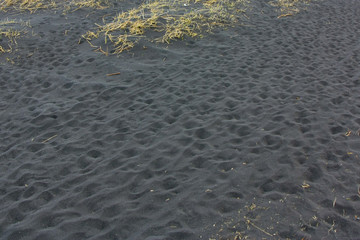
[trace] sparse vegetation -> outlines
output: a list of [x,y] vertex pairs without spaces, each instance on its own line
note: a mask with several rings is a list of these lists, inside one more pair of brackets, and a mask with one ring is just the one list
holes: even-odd
[[143,38],[146,33],[152,31],[151,37],[147,36],[147,40],[168,43],[177,39],[183,39],[186,37],[202,37],[202,34],[210,32],[215,27],[221,27],[230,26],[238,23],[241,15],[245,12],[248,0],[180,0],[176,1],[166,0],[156,0],[150,1],[148,0],[140,6],[121,13],[116,16],[110,21],[102,25],[99,25],[96,31],[90,31],[83,35],[83,38],[90,42],[95,38],[103,37],[105,42],[112,42],[115,48],[113,53],[118,54],[126,50],[133,48],[138,41]]
[[309,4],[311,0],[274,0],[270,2],[271,5],[279,8],[281,15],[280,13],[279,18],[282,17],[289,16],[297,14],[300,10],[305,4]]
[[[59,8],[65,11],[73,10],[74,11],[81,8],[88,8],[103,9],[109,6],[109,0],[72,0],[68,1],[40,0],[0,0],[0,10],[5,12],[10,10],[21,11],[27,11],[31,13],[34,13],[39,10],[44,9],[52,9]],[[6,19],[4,20],[0,19],[0,53],[8,53],[12,52],[17,43],[17,39],[26,34],[27,30],[30,26],[30,23],[19,20],[10,20]]]
[[55,2],[51,0],[2,0],[0,3],[0,10],[5,11],[12,9],[23,11],[29,11],[33,13],[34,12],[40,9],[45,9],[57,6]]
[[5,19],[5,20],[0,21],[0,53],[10,53],[15,45],[17,44],[17,39],[22,35],[26,33],[26,29],[30,26],[29,22],[27,22],[16,20]]
[[20,11],[28,11],[33,13],[41,9],[63,8],[67,10],[72,9],[77,9],[86,7],[89,8],[103,9],[109,6],[109,0],[71,0],[67,1],[55,0],[0,0],[0,11],[6,11],[10,9],[14,9]]
[[72,0],[74,1],[70,1],[70,4],[67,6],[72,7],[82,8],[86,7],[89,8],[104,9],[108,7],[109,5],[109,1],[107,0]]
[[[224,28],[229,26],[233,26],[239,23],[242,16],[244,16],[248,7],[253,0],[144,0],[143,4],[130,10],[124,11],[111,18],[108,15],[104,20],[103,24],[98,24],[94,30],[87,32],[81,36],[93,47],[98,51],[108,55],[109,52],[103,50],[101,45],[106,45],[111,44],[113,47],[111,53],[118,54],[131,49],[142,39],[169,44],[173,41],[179,39],[181,40],[187,37],[194,38],[203,37],[204,34],[209,33],[216,27]],[[27,11],[34,13],[40,9],[62,9],[64,12],[75,11],[81,8],[90,8],[102,10],[110,6],[115,0],[71,0],[67,1],[55,0],[0,0],[0,10],[3,11],[13,10],[18,11]],[[274,0],[269,3],[279,9],[280,13],[279,17],[294,15],[301,9],[301,6],[310,2],[310,0]],[[16,39],[22,34],[21,31],[15,30],[4,22],[0,26],[0,45],[1,39],[7,39],[7,46],[4,46],[4,40],[0,46],[0,53],[11,52],[12,46],[16,45]],[[92,40],[104,38],[103,43],[95,45]]]

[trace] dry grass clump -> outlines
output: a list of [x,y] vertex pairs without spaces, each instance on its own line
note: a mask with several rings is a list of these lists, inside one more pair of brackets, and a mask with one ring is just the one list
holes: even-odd
[[[108,52],[103,51],[101,46],[94,46],[92,42],[94,39],[103,38],[105,44],[111,43],[114,48],[112,52],[118,54],[132,48],[142,39],[170,44],[169,43],[178,39],[202,37],[204,33],[211,33],[214,28],[218,27],[222,28],[236,25],[244,14],[251,1],[259,1],[257,0],[144,0],[143,4],[137,7],[118,14],[109,20],[108,16],[104,18],[103,24],[98,24],[96,29],[81,36],[99,51],[108,54]],[[71,11],[75,11],[81,8],[88,8],[103,9],[109,7],[113,1],[121,1],[119,0],[70,0],[66,1],[60,0],[0,0],[0,11],[6,11],[10,9],[14,9],[18,11],[28,11],[33,13],[40,9],[62,9],[65,13]],[[312,0],[272,0],[270,4],[278,8],[282,14],[278,17],[288,16],[296,14],[306,4]],[[16,30],[9,28],[7,24],[3,23],[0,27],[0,42],[5,42],[1,39],[7,39],[9,47],[0,46],[0,53],[10,51],[12,45],[16,44],[16,39],[22,34]]]
[[43,9],[51,9],[59,7],[63,7],[65,11],[66,10],[84,8],[84,7],[89,8],[103,9],[109,6],[109,0],[68,0],[70,1],[54,0],[0,0],[0,10],[5,11],[9,9],[13,9],[23,11],[28,11],[32,13],[38,10]]
[[305,5],[306,4],[310,3],[311,0],[274,0],[269,3],[273,6],[278,7],[281,13],[281,15],[279,15],[279,19],[281,17],[290,16],[296,14],[300,11],[301,7]]
[[12,20],[6,19],[7,20],[0,21],[0,54],[3,53],[8,53],[12,52],[13,46],[17,44],[16,38],[17,39],[22,35],[26,33],[26,27],[30,27],[29,22],[20,21],[16,20]]
[[104,9],[108,7],[109,5],[109,1],[107,0],[72,0],[69,6],[71,7],[73,6],[78,8],[89,8]]
[[[168,43],[176,39],[183,39],[186,37],[201,37],[203,32],[210,32],[216,26],[224,27],[236,24],[240,16],[245,10],[248,0],[147,0],[138,7],[121,13],[114,17],[111,21],[98,26],[97,31],[90,31],[83,35],[83,38],[87,40],[90,44],[93,39],[103,37],[106,43],[111,42],[114,46],[114,53],[118,54],[133,47],[146,33],[147,40]],[[149,32],[153,34],[147,34]]]
[[55,2],[51,0],[3,0],[1,1],[0,2],[0,10],[5,11],[10,8],[23,11],[26,10],[32,12],[34,12],[40,9],[42,9],[51,8],[56,6]]
[[[0,11],[6,11],[12,9],[18,11],[29,11],[30,13],[34,13],[38,10],[43,9],[52,9],[59,8],[65,11],[73,10],[75,11],[81,8],[88,8],[103,9],[109,6],[109,0],[72,0],[66,1],[60,0],[54,1],[56,0],[0,0]],[[0,23],[0,53],[9,53],[13,51],[13,47],[17,44],[16,40],[26,33],[26,28],[30,27],[30,23],[16,20],[2,20]]]

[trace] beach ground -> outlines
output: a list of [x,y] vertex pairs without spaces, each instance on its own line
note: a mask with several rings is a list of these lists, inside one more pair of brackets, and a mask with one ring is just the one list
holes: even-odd
[[[199,29],[190,24],[190,30],[199,30],[200,36],[180,36],[184,40],[156,41],[162,34],[149,25],[144,36],[137,36],[134,46],[121,52],[110,42],[105,43],[106,32],[99,31],[104,24],[119,13],[141,6],[141,1],[124,0],[103,8],[40,9],[34,12],[10,8],[0,13],[1,45],[3,50],[0,57],[0,239],[16,240],[29,239],[94,239],[174,240],[195,239],[360,239],[360,2],[356,0],[334,0],[314,1],[301,7],[300,11],[284,12],[268,1],[249,1],[245,12],[241,11],[235,22]],[[100,33],[96,38],[90,36],[88,32]]]

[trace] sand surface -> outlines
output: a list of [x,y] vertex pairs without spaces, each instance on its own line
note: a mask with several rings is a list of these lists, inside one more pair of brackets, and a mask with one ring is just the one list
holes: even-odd
[[[145,50],[141,46],[119,56],[105,56],[94,51],[86,42],[78,44],[79,36],[100,22],[105,12],[114,13],[116,9],[108,9],[101,12],[83,9],[66,15],[48,10],[34,13],[1,12],[0,18],[20,18],[31,23],[33,34],[18,40],[17,53],[0,55],[0,239],[16,240],[31,239],[155,240],[216,239],[360,239],[360,20],[360,0],[330,0],[315,2],[295,16],[280,18],[271,6],[260,0],[253,5],[245,25],[218,31],[207,37],[176,42],[170,45],[147,43]],[[128,0],[121,3],[124,9],[140,3]],[[106,76],[119,71],[120,75]]]

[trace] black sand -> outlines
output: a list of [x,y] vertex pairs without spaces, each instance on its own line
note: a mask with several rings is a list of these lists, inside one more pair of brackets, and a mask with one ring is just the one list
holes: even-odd
[[[1,18],[19,18],[30,20],[34,34],[18,40],[18,53],[0,56],[0,239],[102,239],[166,240],[175,239],[311,239],[360,239],[360,131],[360,2],[356,0],[327,0],[314,3],[297,15],[279,19],[273,8],[259,0],[246,25],[219,31],[206,38],[173,43],[169,46],[149,43],[145,51],[141,46],[117,57],[95,53],[87,43],[78,44],[79,36],[101,21],[104,12],[80,10],[65,16],[51,11],[40,11],[34,14],[1,13]],[[122,3],[124,8],[137,5],[129,1]],[[7,62],[6,57],[13,59],[14,64]],[[119,71],[121,75],[105,76]]]

